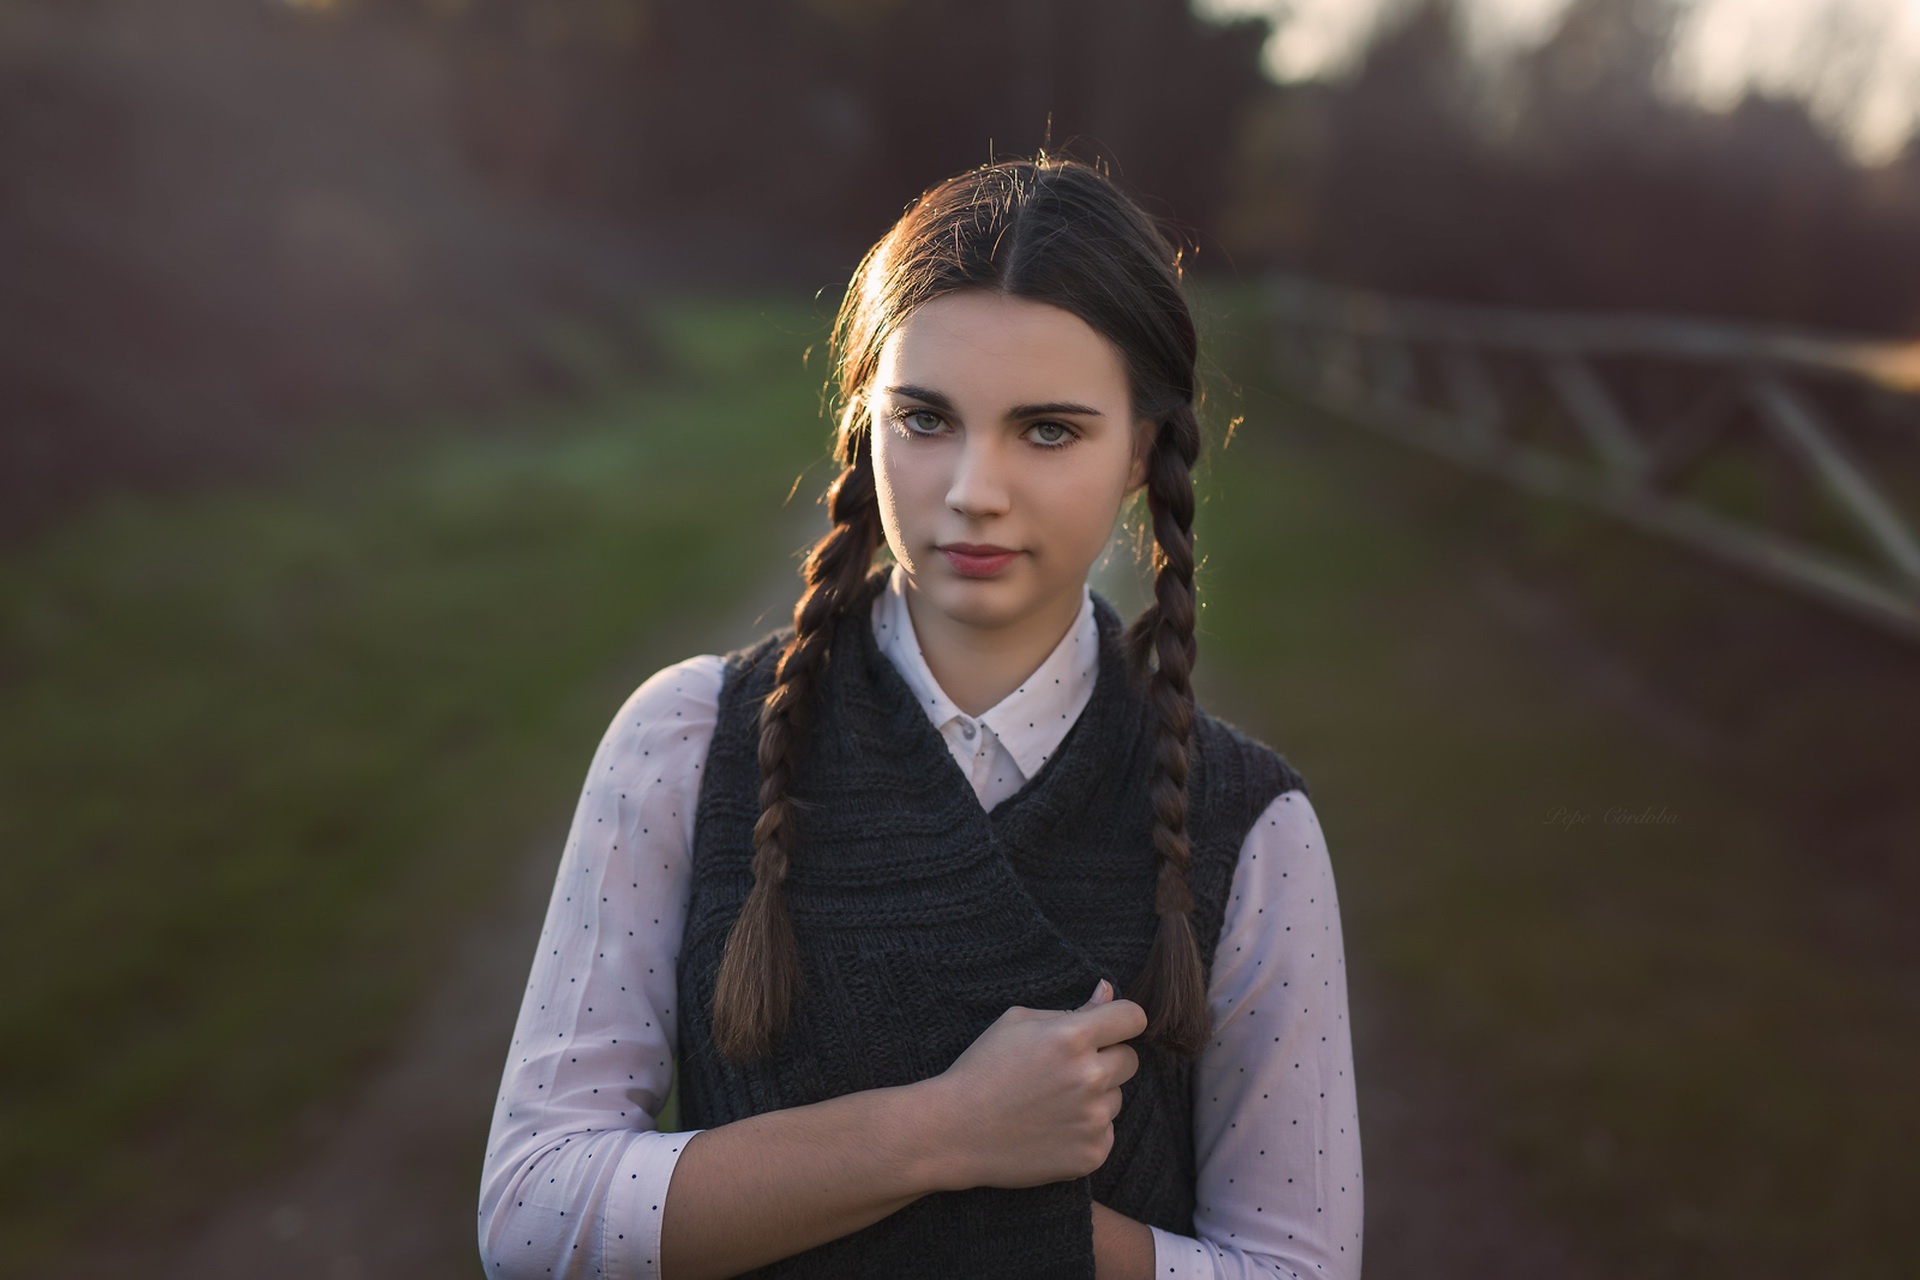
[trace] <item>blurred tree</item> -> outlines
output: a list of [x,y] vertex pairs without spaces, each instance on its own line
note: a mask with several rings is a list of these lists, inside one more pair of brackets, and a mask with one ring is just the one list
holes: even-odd
[[[20,533],[100,488],[159,485],[274,466],[290,442],[354,411],[405,415],[430,406],[483,406],[526,391],[579,387],[582,371],[556,349],[552,320],[589,316],[620,361],[644,362],[644,339],[629,321],[639,282],[649,277],[635,241],[579,218],[530,217],[474,180],[456,142],[454,77],[435,31],[382,21],[375,6],[298,9],[260,0],[93,0],[14,0],[0,18],[0,254],[10,286],[0,292],[0,532]],[[406,16],[416,24],[451,21],[418,8]]]
[[577,362],[555,356],[548,320],[587,315],[632,359],[631,304],[660,284],[783,282],[831,289],[914,194],[955,170],[1052,141],[1111,167],[1211,252],[1246,105],[1270,91],[1259,70],[1267,23],[1202,21],[1180,0],[248,0],[7,0],[0,24],[0,257],[23,265],[0,302],[0,528],[22,528],[102,485],[159,483],[269,462],[283,444],[348,411],[494,402],[521,391],[577,384]]
[[1538,306],[1653,309],[1854,330],[1909,332],[1920,326],[1920,177],[1910,160],[1865,173],[1801,100],[1751,95],[1726,114],[1672,98],[1662,86],[1680,5],[1677,0],[1573,0],[1545,40],[1501,66],[1470,57],[1454,0],[1417,0],[1385,21],[1351,74],[1336,82],[1295,87],[1256,111],[1228,241],[1239,256],[1358,285],[1455,299]]
[[1571,131],[1644,147],[1652,141],[1645,131],[1669,124],[1672,114],[1661,87],[1678,21],[1686,7],[1682,0],[1571,0],[1553,31],[1519,66],[1517,79],[1524,109],[1518,116],[1517,141],[1548,149]]
[[1270,28],[1263,18],[1217,23],[1194,16],[1184,0],[689,0],[361,0],[356,12],[431,24],[457,47],[465,151],[482,180],[522,198],[628,217],[718,270],[754,274],[781,268],[764,250],[785,251],[811,280],[810,255],[845,264],[917,191],[951,172],[999,156],[1034,152],[1048,136],[1111,159],[1119,176],[1194,228],[1210,232],[1225,203],[1229,168],[1244,109],[1268,89],[1259,62]]
[[632,127],[649,181],[638,211],[698,226],[762,225],[786,245],[810,239],[830,247],[846,265],[916,192],[947,174],[1001,155],[1033,152],[1051,132],[1056,145],[1072,140],[1113,160],[1118,176],[1194,227],[1209,228],[1220,213],[1239,116],[1264,85],[1258,59],[1269,28],[1255,19],[1220,27],[1193,17],[1182,0],[932,0],[911,5],[883,0],[660,0],[655,47]]

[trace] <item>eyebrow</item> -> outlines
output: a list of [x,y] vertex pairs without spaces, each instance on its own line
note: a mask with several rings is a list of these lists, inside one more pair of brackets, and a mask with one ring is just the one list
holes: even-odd
[[[1012,406],[1007,415],[1010,419],[1059,414],[1082,415],[1092,417],[1104,417],[1103,412],[1091,406],[1074,402],[1056,401]],[[950,413],[957,411],[950,399],[938,391],[908,384],[885,387],[885,391],[890,394],[919,400]]]

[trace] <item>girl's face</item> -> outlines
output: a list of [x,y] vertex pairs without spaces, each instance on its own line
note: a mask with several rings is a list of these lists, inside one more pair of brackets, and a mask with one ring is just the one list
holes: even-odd
[[939,296],[915,308],[883,343],[870,396],[873,463],[885,537],[906,576],[915,619],[970,633],[1063,635],[1079,611],[1081,586],[1111,537],[1124,497],[1143,483],[1153,424],[1134,420],[1122,357],[1108,340],[1066,309],[977,288]]

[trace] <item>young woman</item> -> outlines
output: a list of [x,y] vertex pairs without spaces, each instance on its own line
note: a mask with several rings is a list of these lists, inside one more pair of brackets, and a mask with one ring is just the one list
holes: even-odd
[[[595,756],[565,848],[493,1119],[480,1198],[479,1240],[488,1275],[903,1277],[1358,1277],[1361,1257],[1360,1153],[1339,917],[1327,850],[1302,780],[1280,756],[1194,705],[1193,467],[1202,443],[1195,411],[1196,338],[1174,251],[1147,216],[1094,168],[1045,156],[965,172],[925,193],[860,263],[833,330],[840,474],[828,492],[832,530],[811,550],[792,627],[732,654],[692,657],[649,678],[617,714]],[[1130,495],[1144,491],[1156,543],[1155,602],[1128,628],[1086,581]],[[682,1132],[654,1129],[678,1061]]]

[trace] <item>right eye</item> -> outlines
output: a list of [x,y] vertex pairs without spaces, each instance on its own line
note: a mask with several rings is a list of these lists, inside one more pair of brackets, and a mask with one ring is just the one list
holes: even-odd
[[938,414],[925,409],[901,407],[893,410],[891,416],[898,423],[910,434],[923,435],[937,434],[943,424]]

